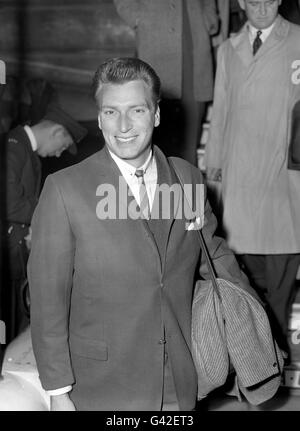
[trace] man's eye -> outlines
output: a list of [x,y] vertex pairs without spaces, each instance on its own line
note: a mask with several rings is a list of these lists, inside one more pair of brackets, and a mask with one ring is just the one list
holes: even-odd
[[145,111],[145,109],[143,108],[137,108],[133,110],[135,111],[134,112],[138,114],[146,112]]
[[113,110],[105,110],[104,112],[104,116],[105,115],[109,116],[114,114],[116,112]]

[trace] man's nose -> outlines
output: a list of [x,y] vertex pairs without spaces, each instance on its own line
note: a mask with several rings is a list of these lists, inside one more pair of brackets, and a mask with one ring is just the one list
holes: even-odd
[[132,122],[127,113],[123,113],[120,115],[119,122],[120,122],[119,127],[121,132],[125,132],[131,129],[132,125]]
[[266,7],[266,6],[263,2],[260,6],[260,14],[264,16],[265,16],[267,12]]

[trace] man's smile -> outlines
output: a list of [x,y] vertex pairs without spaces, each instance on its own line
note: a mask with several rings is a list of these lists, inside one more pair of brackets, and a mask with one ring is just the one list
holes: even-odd
[[122,143],[128,143],[136,139],[138,135],[134,135],[136,136],[125,137],[117,136],[115,137],[117,141],[118,141]]

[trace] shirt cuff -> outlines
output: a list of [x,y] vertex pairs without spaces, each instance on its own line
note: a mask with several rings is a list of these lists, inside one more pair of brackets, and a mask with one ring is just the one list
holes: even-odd
[[70,385],[67,386],[53,390],[48,390],[46,391],[49,396],[53,396],[60,395],[64,394],[72,390],[72,386]]

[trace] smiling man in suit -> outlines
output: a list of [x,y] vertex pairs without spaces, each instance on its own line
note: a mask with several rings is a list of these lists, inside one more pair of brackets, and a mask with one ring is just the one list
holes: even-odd
[[119,15],[135,32],[137,56],[152,65],[160,77],[162,84],[162,117],[167,118],[171,115],[169,122],[172,133],[167,134],[173,136],[173,142],[163,142],[162,147],[164,152],[181,157],[197,166],[197,149],[200,140],[202,123],[205,117],[207,103],[213,99],[213,83],[214,79],[212,45],[210,37],[218,32],[219,25],[216,4],[216,0],[191,0],[187,1],[179,0],[113,0]]
[[[289,353],[289,324],[291,307],[296,293],[296,277],[300,262],[300,232],[299,228],[300,206],[299,184],[300,180],[297,130],[299,130],[298,114],[300,95],[300,27],[285,20],[277,13],[282,0],[239,0],[240,7],[244,10],[248,20],[239,32],[223,43],[219,48],[214,101],[209,139],[206,148],[206,174],[212,188],[222,195],[223,213],[223,224],[229,245],[239,257],[252,284],[267,305],[275,333],[280,347]],[[289,163],[290,156],[295,157],[294,166]]]
[[[29,262],[29,279],[31,294],[31,321],[33,345],[42,384],[51,396],[51,410],[191,410],[195,407],[197,391],[197,376],[191,353],[191,310],[194,280],[200,276],[207,279],[208,271],[200,249],[197,232],[189,228],[189,219],[171,212],[167,218],[159,208],[157,217],[153,217],[159,187],[179,185],[175,172],[169,161],[159,149],[151,143],[152,130],[159,125],[160,80],[153,69],[141,60],[132,58],[111,59],[100,66],[94,78],[94,93],[99,112],[98,119],[106,144],[102,150],[80,163],[49,176],[46,182],[32,222],[32,246]],[[218,275],[248,288],[247,280],[240,270],[232,253],[221,239],[214,236],[217,222],[203,193],[201,228]],[[104,199],[124,209],[124,201],[111,202],[121,189],[121,179],[128,189],[128,208],[133,205],[140,210],[140,217],[131,217],[128,209],[128,217],[108,217],[100,203]],[[183,160],[177,159],[190,176],[192,184],[204,186],[200,170]],[[111,199],[100,192],[102,186],[111,191]]]

